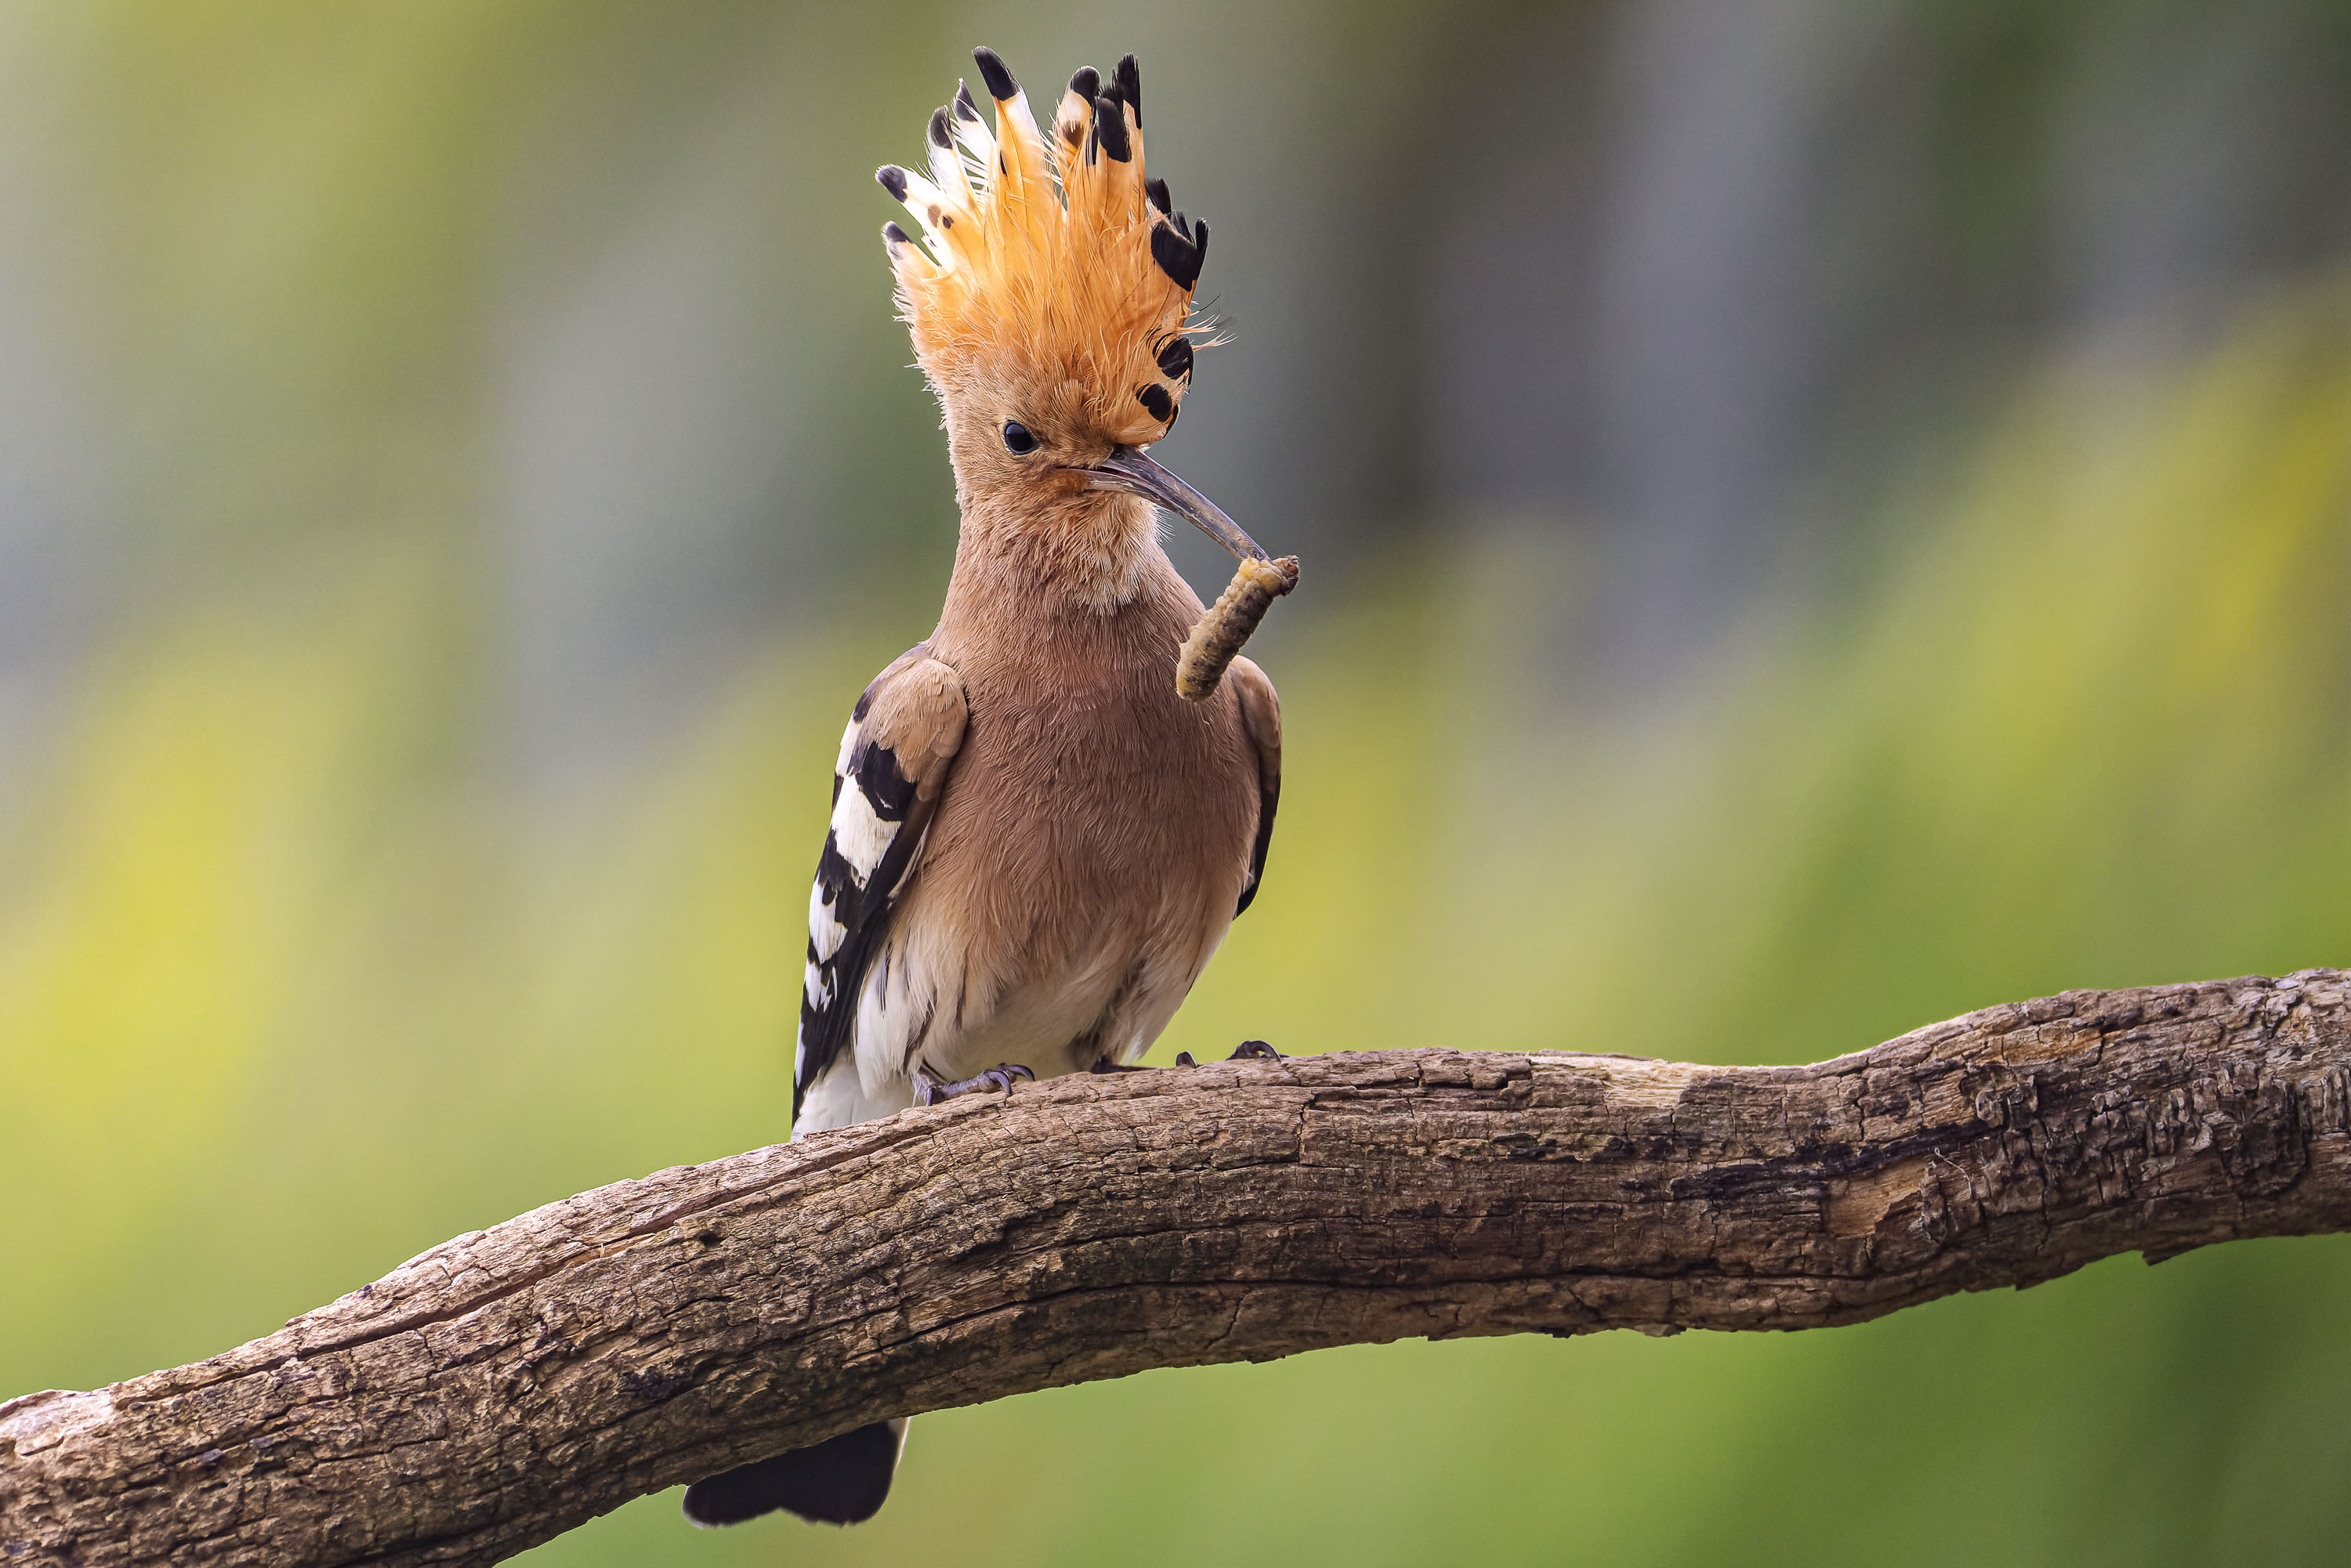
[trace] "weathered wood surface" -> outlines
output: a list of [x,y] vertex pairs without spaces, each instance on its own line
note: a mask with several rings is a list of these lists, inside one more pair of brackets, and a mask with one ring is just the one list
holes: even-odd
[[87,1393],[42,1393],[0,1406],[0,1563],[490,1563],[640,1495],[873,1420],[1155,1367],[1270,1358],[1316,1347],[1425,1335],[1792,1328],[1854,1322],[1957,1291],[2035,1282],[2126,1249],[2157,1257],[2232,1238],[2351,1229],[2351,984],[2337,971],[2060,998],[1992,1008],[1816,1066],[1720,1069],[1604,1056],[1411,1051],[1053,1081],[585,1193],[434,1249],[373,1284],[225,1355]]

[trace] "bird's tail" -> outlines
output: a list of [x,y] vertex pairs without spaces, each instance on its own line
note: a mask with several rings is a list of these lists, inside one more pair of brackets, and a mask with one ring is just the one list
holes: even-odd
[[871,1519],[886,1500],[903,1448],[907,1422],[904,1417],[861,1427],[809,1448],[792,1450],[710,1478],[688,1487],[684,1501],[684,1513],[695,1524],[710,1527],[737,1523],[781,1509],[807,1521],[844,1526]]

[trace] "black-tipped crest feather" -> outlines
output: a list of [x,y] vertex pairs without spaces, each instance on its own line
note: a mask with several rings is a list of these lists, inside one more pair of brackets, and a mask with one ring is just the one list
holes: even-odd
[[1192,288],[1199,276],[1199,260],[1197,251],[1191,242],[1171,224],[1155,225],[1151,236],[1151,248],[1154,260],[1169,278],[1180,287]]
[[983,77],[984,83],[993,99],[1000,103],[1011,101],[1019,92],[1018,82],[997,53],[983,45],[974,49],[973,57]]
[[1138,61],[1133,52],[1121,57],[1114,68],[1114,77],[1119,95],[1134,113],[1135,126],[1139,129],[1143,123],[1143,116]]
[[1132,149],[1127,127],[1121,107],[1116,100],[1105,95],[1096,99],[1097,110],[1096,129],[1103,153],[1121,164],[1132,161]]

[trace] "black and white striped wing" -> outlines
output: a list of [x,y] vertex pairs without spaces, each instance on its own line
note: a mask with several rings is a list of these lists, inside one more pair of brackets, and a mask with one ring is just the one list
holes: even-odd
[[891,911],[913,872],[968,717],[961,679],[951,666],[928,657],[928,644],[920,644],[890,665],[862,695],[846,730],[835,770],[832,814],[811,894],[806,973],[795,1061],[793,1113],[797,1122],[810,1087],[830,1070],[857,1071],[843,1051],[852,1041],[865,972],[888,927]]

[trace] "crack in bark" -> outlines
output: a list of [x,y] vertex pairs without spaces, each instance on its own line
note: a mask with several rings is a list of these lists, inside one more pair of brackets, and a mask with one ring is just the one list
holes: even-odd
[[2064,996],[1996,1007],[1810,1067],[1711,1068],[1604,1055],[1432,1051],[1220,1063],[1185,1071],[1056,1080],[596,1190],[449,1241],[259,1342],[90,1395],[46,1393],[0,1404],[0,1563],[492,1563],[638,1495],[890,1416],[1158,1366],[1267,1359],[1323,1345],[1491,1333],[1790,1328],[1854,1322],[1958,1291],[2035,1283],[2121,1250],[2159,1260],[2219,1239],[2351,1229],[2351,983],[2332,970],[2291,977]]

